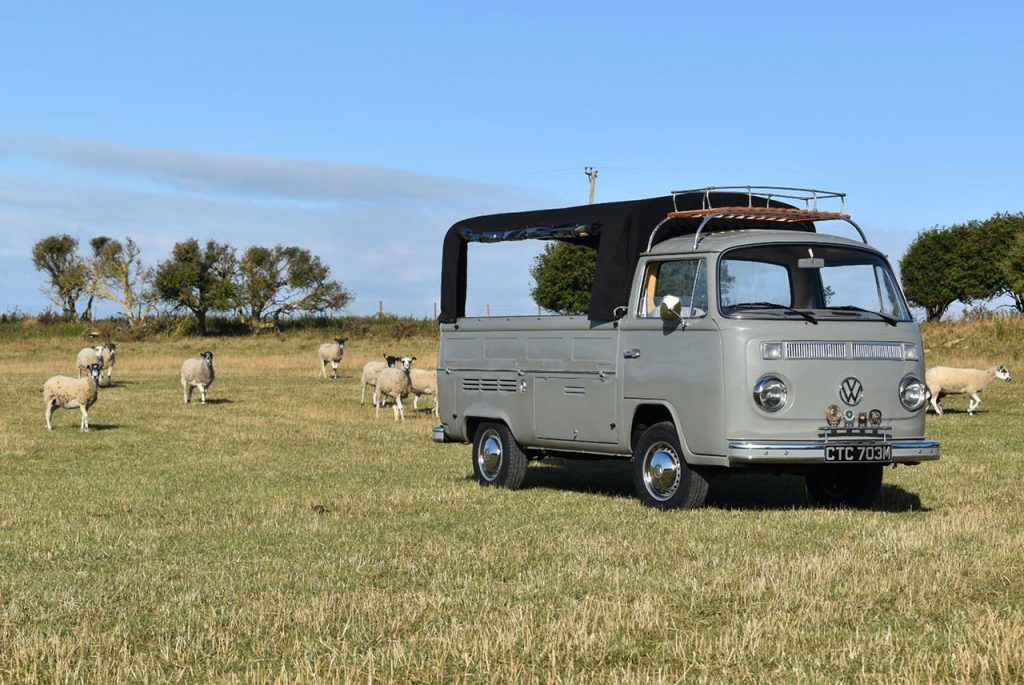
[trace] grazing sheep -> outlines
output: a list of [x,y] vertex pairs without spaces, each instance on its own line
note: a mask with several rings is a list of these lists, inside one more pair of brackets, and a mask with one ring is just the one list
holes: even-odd
[[339,364],[343,358],[344,352],[344,344],[348,338],[335,338],[333,342],[323,344],[319,346],[318,353],[322,366],[321,377],[327,378],[326,367],[329,362],[332,366],[332,378],[336,379]]
[[102,371],[102,364],[95,362],[87,366],[87,374],[85,378],[75,378],[61,375],[53,376],[46,381],[43,387],[43,394],[46,407],[45,414],[47,431],[52,431],[51,418],[54,409],[61,407],[68,409],[79,408],[81,412],[80,431],[89,432],[88,417],[88,410],[98,399],[99,382]]
[[205,405],[207,400],[207,392],[215,377],[213,365],[213,352],[207,351],[201,354],[201,359],[191,358],[184,361],[181,368],[180,378],[184,393],[184,401],[187,405],[191,401],[192,392],[196,386],[201,390],[201,404]]
[[103,346],[102,361],[107,374],[107,384],[109,387],[112,383],[112,370],[116,360],[116,344],[112,342],[108,342]]
[[377,417],[379,417],[380,410],[384,403],[385,397],[389,395],[395,398],[395,403],[393,410],[396,421],[400,419],[404,422],[404,410],[401,399],[412,393],[412,384],[409,373],[412,363],[417,357],[400,357],[399,366],[392,368],[386,368],[381,371],[377,379],[373,399]]
[[986,370],[943,367],[934,367],[926,370],[926,383],[932,406],[938,415],[942,415],[941,400],[945,395],[960,394],[969,394],[971,398],[968,408],[968,414],[973,415],[974,411],[981,402],[979,395],[991,381],[997,378],[1008,382],[1012,380],[1009,372],[1003,364]]
[[103,346],[83,347],[79,352],[76,359],[77,377],[81,378],[83,370],[88,376],[88,370],[91,365],[98,363],[102,366],[103,360],[102,361]]
[[365,400],[365,390],[368,385],[375,387],[379,375],[382,370],[386,368],[394,368],[395,364],[399,357],[385,354],[384,357],[385,361],[371,361],[366,363],[363,368],[361,383],[361,395],[360,404],[364,406]]
[[434,405],[432,413],[436,417],[438,416],[437,399],[437,373],[436,369],[410,369],[410,378],[412,385],[411,391],[414,397],[414,410],[418,412],[418,400],[421,395],[426,395],[434,397]]
[[107,376],[108,386],[111,384],[112,368],[115,362],[116,346],[114,343],[105,343],[105,344],[92,347],[82,348],[78,354],[76,363],[77,367],[78,377],[82,377],[82,372],[87,370],[91,364],[98,363],[107,370]]

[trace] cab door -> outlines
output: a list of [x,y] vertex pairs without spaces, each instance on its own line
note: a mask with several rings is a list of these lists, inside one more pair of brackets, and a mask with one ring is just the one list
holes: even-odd
[[[631,303],[632,310],[621,320],[623,397],[627,400],[664,405],[674,410],[686,449],[696,454],[719,455],[725,453],[722,350],[718,326],[709,314],[708,259],[704,257],[650,258],[640,265],[642,280],[634,290],[636,301]],[[678,304],[681,317],[678,321],[666,322],[660,318],[660,304]]]

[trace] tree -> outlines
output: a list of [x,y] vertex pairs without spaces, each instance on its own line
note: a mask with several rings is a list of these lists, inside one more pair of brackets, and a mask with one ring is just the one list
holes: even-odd
[[34,265],[37,271],[45,272],[49,279],[49,286],[42,290],[54,303],[62,308],[64,318],[68,320],[78,320],[76,305],[78,300],[87,288],[89,277],[89,268],[77,253],[79,241],[68,234],[48,236],[39,241],[33,246],[32,255]]
[[319,313],[335,311],[345,307],[352,299],[352,295],[338,282],[330,279],[330,269],[308,250],[299,247],[277,245],[272,248],[254,246],[247,249],[240,260],[238,298],[243,317],[255,332],[269,316],[276,328],[281,316],[296,312]]
[[913,241],[900,261],[900,266],[905,292],[910,303],[923,307],[929,321],[939,319],[953,302],[959,301],[968,304],[974,301],[991,298],[1004,290],[1004,278],[999,259],[994,258],[1000,251],[1001,234],[978,220],[946,227],[935,227],[922,232]]
[[108,237],[99,236],[90,241],[93,254],[91,269],[90,295],[115,302],[121,305],[131,326],[143,322],[152,307],[152,302],[148,301],[143,286],[148,277],[147,270],[143,268],[139,255],[141,250],[132,238],[128,237],[124,243]]
[[938,320],[958,297],[954,279],[946,276],[958,270],[954,237],[948,228],[934,227],[919,233],[900,260],[900,269],[905,293],[910,303],[925,308],[927,321]]
[[583,314],[589,311],[592,285],[594,281],[597,261],[597,251],[589,247],[559,242],[547,244],[544,249],[535,259],[530,271],[536,285],[531,289],[531,297],[543,309],[560,314]]
[[993,260],[998,266],[1002,282],[998,294],[1005,294],[1011,297],[1018,312],[1024,313],[1024,213],[1002,213],[995,215],[985,222],[987,228],[990,232],[994,251],[987,256],[997,255],[997,259]]
[[207,335],[206,321],[208,312],[226,309],[230,306],[235,295],[234,280],[237,264],[234,247],[209,240],[204,249],[194,238],[174,245],[171,258],[159,264],[154,273],[153,284],[155,295],[177,308],[190,310],[197,318],[199,335]]

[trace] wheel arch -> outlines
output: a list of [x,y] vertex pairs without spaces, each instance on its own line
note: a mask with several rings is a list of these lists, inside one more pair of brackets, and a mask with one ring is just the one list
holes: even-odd
[[673,424],[680,444],[684,451],[684,458],[691,453],[686,444],[685,438],[682,432],[679,418],[672,406],[664,402],[642,402],[635,406],[630,423],[629,440],[629,447],[631,452],[635,451],[637,445],[644,431],[655,424],[668,421]]
[[477,430],[480,424],[484,422],[499,422],[503,424],[508,428],[514,439],[518,439],[516,436],[516,432],[510,419],[506,412],[493,408],[472,410],[474,409],[470,408],[464,413],[464,420],[466,431],[466,437],[469,442],[473,441]]

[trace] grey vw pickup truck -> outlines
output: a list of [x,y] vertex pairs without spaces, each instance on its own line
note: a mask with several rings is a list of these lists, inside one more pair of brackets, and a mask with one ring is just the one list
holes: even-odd
[[[649,199],[477,217],[458,222],[445,234],[437,401],[442,423],[432,432],[435,441],[471,443],[473,472],[480,485],[517,489],[523,482],[528,461],[548,457],[631,459],[635,490],[644,504],[663,509],[701,506],[713,468],[803,475],[811,502],[824,506],[870,507],[879,494],[885,465],[913,465],[940,458],[940,443],[926,439],[924,367],[921,337],[890,264],[845,211],[844,194],[810,189],[741,186],[694,189]],[[528,239],[565,241],[597,250],[597,267],[587,316],[465,316],[469,245]],[[825,234],[817,229],[827,221],[844,228],[850,236]]]

